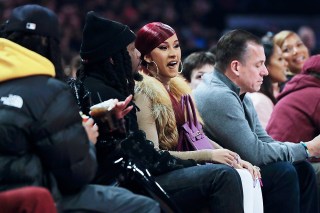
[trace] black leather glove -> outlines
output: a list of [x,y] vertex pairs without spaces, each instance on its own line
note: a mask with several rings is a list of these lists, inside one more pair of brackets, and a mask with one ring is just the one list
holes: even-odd
[[146,139],[145,131],[140,130],[132,133],[121,143],[121,147],[124,153],[130,158],[136,161],[139,161],[144,164],[149,171],[154,175],[158,175],[174,170],[194,166],[198,164],[193,160],[183,160],[172,156],[169,152],[155,149],[153,142]]

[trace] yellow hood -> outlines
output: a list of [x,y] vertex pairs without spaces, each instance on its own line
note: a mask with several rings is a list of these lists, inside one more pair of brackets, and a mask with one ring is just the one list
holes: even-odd
[[36,75],[48,75],[54,78],[55,74],[55,70],[53,64],[49,60],[42,56],[19,45],[11,41],[6,39],[0,38],[0,82],[9,80],[19,78]]

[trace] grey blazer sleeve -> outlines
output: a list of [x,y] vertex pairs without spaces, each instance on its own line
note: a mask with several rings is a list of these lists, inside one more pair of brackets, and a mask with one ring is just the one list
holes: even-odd
[[293,162],[306,159],[306,154],[303,146],[299,144],[289,143],[290,142],[284,143],[273,140],[265,131],[260,124],[256,113],[250,100],[245,98],[243,103],[236,93],[228,89],[216,90],[212,91],[207,88],[207,90],[198,91],[194,94],[198,109],[204,120],[205,125],[205,129],[209,137],[216,141],[222,146],[238,153],[243,159],[248,161],[255,165],[262,165],[279,161],[288,161]]

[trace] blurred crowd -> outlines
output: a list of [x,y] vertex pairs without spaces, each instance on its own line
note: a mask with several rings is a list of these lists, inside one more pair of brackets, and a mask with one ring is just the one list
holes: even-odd
[[55,11],[58,15],[61,27],[61,47],[63,51],[63,56],[65,63],[69,64],[73,56],[79,52],[81,41],[81,36],[86,12],[92,10],[100,14],[105,17],[127,24],[135,32],[147,22],[151,20],[164,22],[174,27],[180,35],[184,47],[185,55],[195,50],[208,48],[215,43],[220,35],[218,32],[223,28],[223,16],[217,12],[212,1],[204,0],[170,1],[154,0],[150,1],[146,0],[92,0],[88,1],[80,0],[69,0],[65,1],[59,0],[45,0],[41,1],[21,0],[12,0],[8,1],[0,1],[2,9],[2,21],[8,17],[12,8],[19,5],[29,3],[37,3],[47,7]]
[[[227,14],[234,13],[242,14],[253,13],[271,13],[282,11],[286,13],[303,11],[309,14],[313,12],[312,5],[313,0],[308,0],[302,5],[296,4],[296,0],[290,2],[291,6],[291,10],[283,8],[286,4],[280,4],[275,1],[262,1],[242,0],[238,1],[234,0],[183,0],[185,1],[171,0],[166,1],[160,0],[91,0],[89,1],[81,0],[0,0],[0,21],[3,22],[10,15],[12,8],[23,4],[34,3],[48,7],[57,13],[59,18],[61,29],[61,47],[63,51],[63,58],[66,65],[72,64],[72,58],[78,54],[81,42],[81,37],[85,15],[88,11],[93,10],[103,16],[126,24],[135,32],[146,23],[152,21],[160,21],[169,25],[176,29],[183,47],[182,57],[184,58],[191,53],[198,50],[205,50],[216,44],[217,41],[226,27],[225,19]],[[305,5],[306,9],[301,10]]]

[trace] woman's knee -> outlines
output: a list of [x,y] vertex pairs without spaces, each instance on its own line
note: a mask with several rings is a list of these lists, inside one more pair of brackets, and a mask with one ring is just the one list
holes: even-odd
[[239,174],[236,169],[233,168],[233,167],[222,165],[225,166],[221,169],[223,170],[222,172],[224,176],[225,179],[228,180],[233,180],[240,181],[241,179]]

